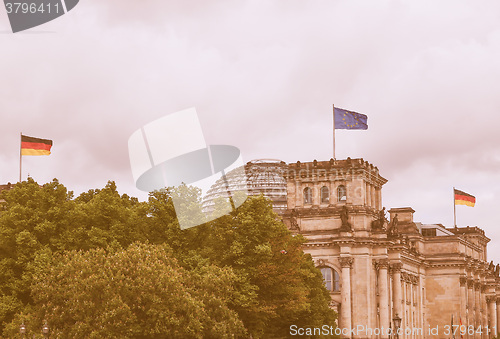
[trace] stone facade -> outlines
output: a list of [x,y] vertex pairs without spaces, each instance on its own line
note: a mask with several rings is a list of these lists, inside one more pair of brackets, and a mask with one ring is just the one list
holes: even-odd
[[357,329],[342,337],[367,338],[389,338],[395,316],[402,318],[400,338],[453,338],[451,325],[464,325],[456,329],[455,338],[469,338],[489,338],[497,335],[497,324],[500,320],[500,265],[487,264],[487,244],[489,240],[481,229],[476,227],[456,228],[447,228],[440,224],[426,225],[413,221],[414,210],[409,207],[390,209],[388,220],[382,207],[382,186],[388,181],[379,174],[378,168],[361,159],[337,160],[289,164],[285,177],[287,181],[287,209],[282,219],[293,232],[302,234],[308,240],[304,250],[310,253],[323,274],[327,288],[331,291],[332,305],[339,313],[339,328]]

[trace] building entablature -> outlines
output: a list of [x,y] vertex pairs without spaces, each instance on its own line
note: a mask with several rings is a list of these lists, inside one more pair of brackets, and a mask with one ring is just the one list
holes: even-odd
[[387,179],[380,176],[378,168],[361,159],[352,159],[348,158],[344,160],[338,160],[330,159],[330,161],[317,161],[301,163],[300,161],[288,164],[288,169],[284,176],[288,180],[316,180],[332,181],[339,180],[349,180],[355,177],[360,178],[379,188],[387,182]]
[[309,239],[309,241],[303,245],[306,247],[335,247],[346,246],[354,248],[359,247],[367,247],[371,248],[386,247],[387,245],[387,241],[381,240],[379,239],[355,237],[345,237],[333,238],[333,237],[328,239],[314,240]]
[[372,207],[361,205],[353,205],[349,203],[345,204],[339,205],[334,205],[330,204],[326,206],[314,205],[313,204],[306,206],[295,207],[294,209],[288,210],[283,214],[283,218],[299,217],[299,218],[322,217],[326,217],[331,216],[340,217],[340,214],[345,206],[348,210],[349,214],[376,216],[376,213]]

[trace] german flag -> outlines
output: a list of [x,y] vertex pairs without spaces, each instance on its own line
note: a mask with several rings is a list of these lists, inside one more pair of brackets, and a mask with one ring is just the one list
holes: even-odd
[[40,155],[50,155],[51,153],[50,151],[53,143],[52,140],[43,139],[37,138],[21,135],[21,155],[37,156]]
[[454,188],[455,204],[456,205],[466,205],[472,207],[474,207],[475,203],[475,197],[469,194],[459,190],[455,189]]

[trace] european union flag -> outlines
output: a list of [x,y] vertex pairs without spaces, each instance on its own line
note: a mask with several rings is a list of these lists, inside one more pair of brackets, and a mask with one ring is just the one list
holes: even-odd
[[335,119],[335,129],[359,129],[364,130],[368,129],[367,120],[367,116],[363,114],[358,113],[335,107],[334,109]]

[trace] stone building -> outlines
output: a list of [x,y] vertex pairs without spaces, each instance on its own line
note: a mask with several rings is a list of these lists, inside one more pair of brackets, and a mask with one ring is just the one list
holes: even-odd
[[[391,208],[387,220],[385,210],[382,206],[382,187],[388,181],[380,175],[378,168],[361,159],[340,160],[289,163],[285,177],[287,181],[287,209],[283,215],[283,219],[292,232],[300,233],[308,240],[304,250],[311,254],[316,264],[322,271],[325,283],[331,294],[332,304],[339,314],[339,328],[355,329],[342,337],[367,338],[389,338],[388,328],[394,328],[394,318],[401,318],[401,338],[489,338],[496,335],[500,319],[500,289],[499,266],[487,262],[487,244],[490,240],[479,227],[447,228],[440,224],[423,224],[413,220],[414,211],[411,207]],[[453,335],[452,324],[457,332]]]

